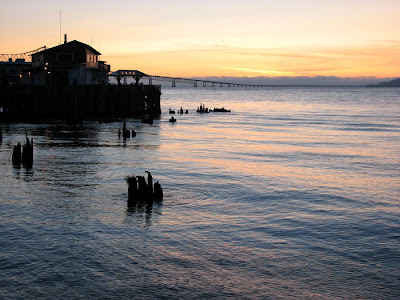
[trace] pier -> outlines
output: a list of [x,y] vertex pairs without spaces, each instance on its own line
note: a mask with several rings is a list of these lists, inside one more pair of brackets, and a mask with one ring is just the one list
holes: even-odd
[[0,106],[3,111],[0,115],[3,115],[4,119],[19,120],[62,119],[73,122],[88,119],[108,118],[139,117],[145,114],[156,115],[161,114],[160,102],[161,88],[159,85],[123,85],[119,86],[113,85],[87,85],[65,86],[31,86],[17,85],[1,90],[0,101]]
[[92,47],[76,40],[68,42],[65,34],[63,44],[50,48],[43,47],[20,54],[0,54],[0,84],[0,118],[4,120],[24,120],[63,119],[72,123],[79,122],[85,119],[100,119],[121,118],[148,115],[161,115],[160,101],[161,85],[145,85],[139,84],[140,77],[136,76],[136,83],[129,85],[110,85],[108,81],[110,70],[110,65],[100,59],[101,53]]

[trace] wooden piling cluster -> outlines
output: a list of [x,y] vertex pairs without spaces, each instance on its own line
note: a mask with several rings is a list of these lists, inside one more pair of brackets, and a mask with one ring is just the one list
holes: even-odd
[[202,104],[199,104],[201,105],[197,108],[197,112],[200,113],[209,113],[209,109],[204,106],[206,105]]
[[136,132],[132,129],[132,130],[127,129],[126,126],[126,120],[124,120],[123,122],[122,134],[121,131],[122,130],[118,130],[118,136],[120,139],[121,135],[121,133],[124,140],[131,137],[135,137],[136,136]]
[[152,176],[150,172],[146,171],[148,175],[147,184],[144,176],[138,176],[132,175],[125,178],[128,184],[128,205],[140,201],[150,202],[157,201],[161,201],[163,198],[163,191],[161,185],[157,182],[153,184],[153,180]]
[[33,137],[30,141],[28,137],[26,137],[26,143],[22,148],[22,152],[21,149],[21,145],[19,142],[15,147],[14,145],[12,156],[12,164],[17,166],[22,164],[27,167],[31,167],[33,164]]
[[7,96],[2,102],[2,106],[7,113],[8,117],[12,119],[64,119],[74,122],[75,120],[107,118],[112,117],[118,117],[141,116],[145,114],[157,115],[161,114],[160,101],[161,87],[154,85],[85,85],[63,86],[35,86],[22,85],[13,87],[4,87],[8,90],[3,94]]

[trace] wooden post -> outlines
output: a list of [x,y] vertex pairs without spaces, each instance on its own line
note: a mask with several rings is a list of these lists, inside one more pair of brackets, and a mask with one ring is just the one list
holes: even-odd
[[132,175],[125,178],[128,184],[128,207],[136,206],[136,203],[147,202],[145,203],[150,204],[154,201],[161,201],[163,198],[163,191],[161,186],[158,181],[154,185],[154,191],[153,188],[153,179],[151,173],[148,171],[145,172],[148,173],[148,182],[146,183],[144,176],[136,176]]
[[128,197],[130,198],[134,198],[136,196],[137,192],[137,180],[135,176],[133,175],[126,178],[128,185]]
[[147,184],[143,176],[137,176],[138,182],[138,194],[140,198],[140,199],[145,200],[148,192],[148,189]]
[[22,158],[22,163],[27,167],[31,167],[33,163],[33,140],[32,138],[30,142],[28,138],[25,139],[27,139],[26,143],[23,147]]
[[148,189],[148,195],[149,199],[151,197],[152,199],[153,195],[153,181],[151,173],[148,171],[145,172],[148,173],[148,183],[147,181]]
[[130,131],[126,129],[126,121],[124,120],[123,124],[123,128],[122,132],[123,136],[124,139],[129,138],[130,138]]
[[12,156],[12,164],[15,165],[20,165],[21,163],[21,144],[19,143],[18,142],[17,146],[14,146]]
[[154,184],[154,199],[160,201],[163,199],[163,190],[161,186],[158,181]]
[[137,185],[137,180],[135,176],[133,175],[127,177],[126,180],[128,184],[128,207],[131,207],[136,206],[137,200],[137,192],[138,194]]

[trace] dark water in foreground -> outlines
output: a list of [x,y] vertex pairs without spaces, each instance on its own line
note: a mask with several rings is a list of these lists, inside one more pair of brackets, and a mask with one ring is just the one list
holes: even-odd
[[[151,126],[134,119],[127,120],[128,128],[136,130],[138,136],[125,142],[116,135],[121,123],[101,124],[88,122],[78,127],[68,127],[61,123],[41,124],[0,124],[4,135],[0,148],[0,299],[78,299],[156,298],[319,299],[397,299],[400,294],[400,89],[281,89],[239,90],[199,89],[164,89],[162,97],[163,116]],[[123,177],[131,174],[144,175],[145,170],[152,171],[155,180],[159,180],[164,189],[164,203],[127,209],[127,185]],[[26,132],[35,139],[34,164],[32,169],[12,167],[10,159],[11,146],[23,140]],[[211,108],[225,106],[233,111],[229,114],[198,114],[194,111],[201,101]],[[177,109],[182,106],[190,111],[188,115],[178,115],[176,124],[169,123],[168,108]]]

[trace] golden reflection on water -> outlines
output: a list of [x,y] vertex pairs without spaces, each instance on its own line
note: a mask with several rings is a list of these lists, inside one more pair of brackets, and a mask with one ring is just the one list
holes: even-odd
[[[216,173],[237,174],[237,176],[256,176],[261,181],[270,182],[277,179],[294,185],[301,186],[308,190],[318,189],[336,190],[339,195],[343,189],[355,194],[367,191],[374,194],[378,191],[382,192],[382,187],[386,187],[383,197],[392,198],[391,191],[395,190],[399,182],[391,177],[381,176],[376,177],[377,170],[372,171],[368,165],[364,167],[360,162],[365,160],[374,161],[385,161],[392,153],[392,149],[373,144],[374,139],[382,138],[381,132],[345,131],[337,129],[333,125],[319,126],[312,125],[299,127],[281,126],[277,128],[271,125],[260,128],[255,123],[231,124],[228,116],[223,116],[224,120],[219,123],[207,124],[198,128],[181,124],[178,130],[169,130],[161,134],[168,135],[169,143],[161,146],[163,152],[176,154],[176,156],[166,156],[161,159],[173,163],[179,156],[179,162],[187,166],[200,166]],[[189,134],[190,143],[183,142],[188,136]]]

